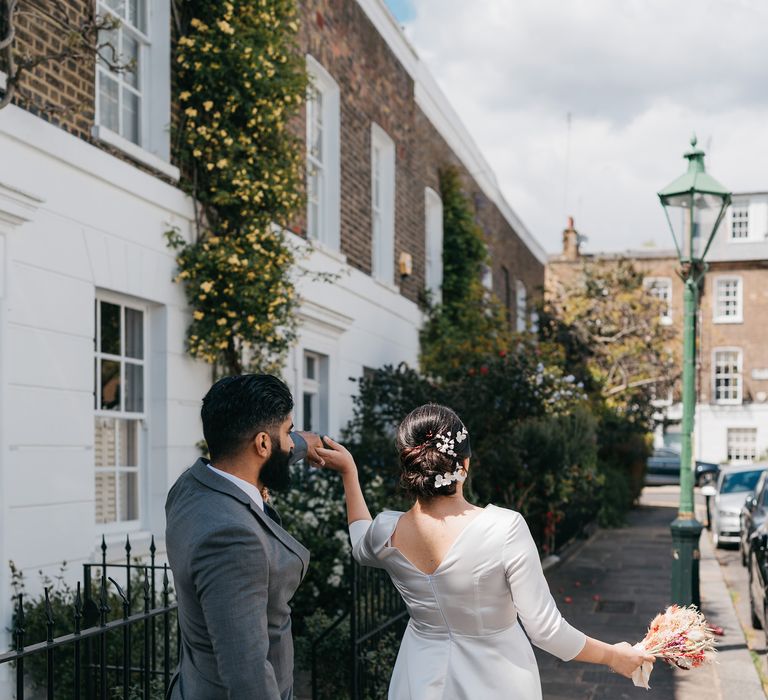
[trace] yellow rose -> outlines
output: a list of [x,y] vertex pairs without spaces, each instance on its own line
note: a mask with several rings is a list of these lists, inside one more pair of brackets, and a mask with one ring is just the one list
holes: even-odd
[[217,318],[216,324],[219,326],[223,326],[227,324],[227,319],[226,317],[222,317],[218,319]]
[[221,31],[227,34],[231,35],[235,33],[234,28],[225,20],[218,20],[217,25]]
[[188,116],[193,118],[197,116],[198,112],[195,108],[190,107],[185,110],[185,114]]
[[193,315],[195,320],[202,320],[204,317],[204,312],[197,310],[195,310]]
[[191,93],[188,91],[183,91],[179,96],[180,100],[184,101],[188,100],[191,96]]
[[210,111],[214,104],[212,100],[208,100],[203,103],[203,106],[206,111]]
[[210,292],[214,285],[213,282],[209,281],[204,281],[200,286],[201,288],[206,294]]

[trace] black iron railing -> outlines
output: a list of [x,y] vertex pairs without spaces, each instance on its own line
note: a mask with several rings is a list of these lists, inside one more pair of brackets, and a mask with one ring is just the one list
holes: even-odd
[[[39,605],[26,601],[22,592],[16,596],[13,626],[13,650],[0,655],[0,664],[15,665],[16,700],[24,700],[26,691],[45,692],[48,699],[65,700],[95,699],[152,700],[163,698],[170,682],[171,672],[178,660],[177,604],[173,601],[167,565],[157,565],[154,537],[151,544],[149,562],[132,561],[130,540],[126,539],[124,564],[107,563],[107,544],[102,537],[102,563],[84,565],[83,585],[78,581],[72,600],[57,600],[57,609],[70,608],[69,620],[55,618],[51,588],[46,587],[42,604],[44,622],[29,630],[31,616],[39,610]],[[72,631],[56,636],[54,631],[68,625]],[[122,586],[115,577],[123,579]]]

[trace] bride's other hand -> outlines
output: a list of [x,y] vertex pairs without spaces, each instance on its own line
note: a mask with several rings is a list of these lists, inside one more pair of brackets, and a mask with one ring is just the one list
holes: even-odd
[[637,649],[625,641],[613,645],[612,659],[609,665],[615,672],[631,679],[633,672],[645,662],[655,662],[655,657]]
[[357,469],[354,459],[349,451],[342,445],[336,442],[327,436],[323,436],[323,442],[327,447],[321,447],[317,449],[318,456],[322,459],[325,467],[338,472],[343,475],[347,474],[356,473]]
[[311,465],[318,467],[324,466],[323,460],[318,453],[318,449],[322,448],[323,444],[320,436],[315,433],[304,431],[299,431],[298,433],[304,440],[306,442],[307,448],[306,458]]

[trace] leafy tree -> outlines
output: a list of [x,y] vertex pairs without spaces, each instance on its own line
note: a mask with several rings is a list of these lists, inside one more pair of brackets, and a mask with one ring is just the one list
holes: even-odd
[[654,400],[666,397],[673,387],[678,375],[676,358],[670,348],[675,334],[675,328],[661,324],[661,302],[644,287],[642,276],[629,260],[621,259],[614,263],[586,262],[579,276],[561,284],[549,294],[541,315],[540,326],[543,339],[560,344],[564,349],[566,363],[575,374],[584,376],[586,385],[605,402],[606,406],[647,429],[651,426]]

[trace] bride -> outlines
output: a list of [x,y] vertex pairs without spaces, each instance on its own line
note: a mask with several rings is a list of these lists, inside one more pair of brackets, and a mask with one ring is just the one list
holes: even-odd
[[464,424],[451,409],[429,403],[411,412],[399,426],[397,440],[401,469],[401,485],[415,502],[408,512],[384,511],[372,520],[360,487],[354,459],[343,446],[325,437],[329,449],[318,449],[327,467],[340,472],[344,485],[353,555],[360,564],[385,569],[407,605],[410,620],[402,640],[389,687],[389,700],[474,700],[481,697],[491,699],[540,700],[542,696],[538,669],[528,638],[539,647],[565,661],[573,660],[605,665],[628,678],[639,665],[654,659],[624,642],[612,645],[588,637],[565,622],[551,596],[528,525],[518,512],[488,504],[484,509],[471,504],[463,497],[462,486],[470,466],[470,439]]

